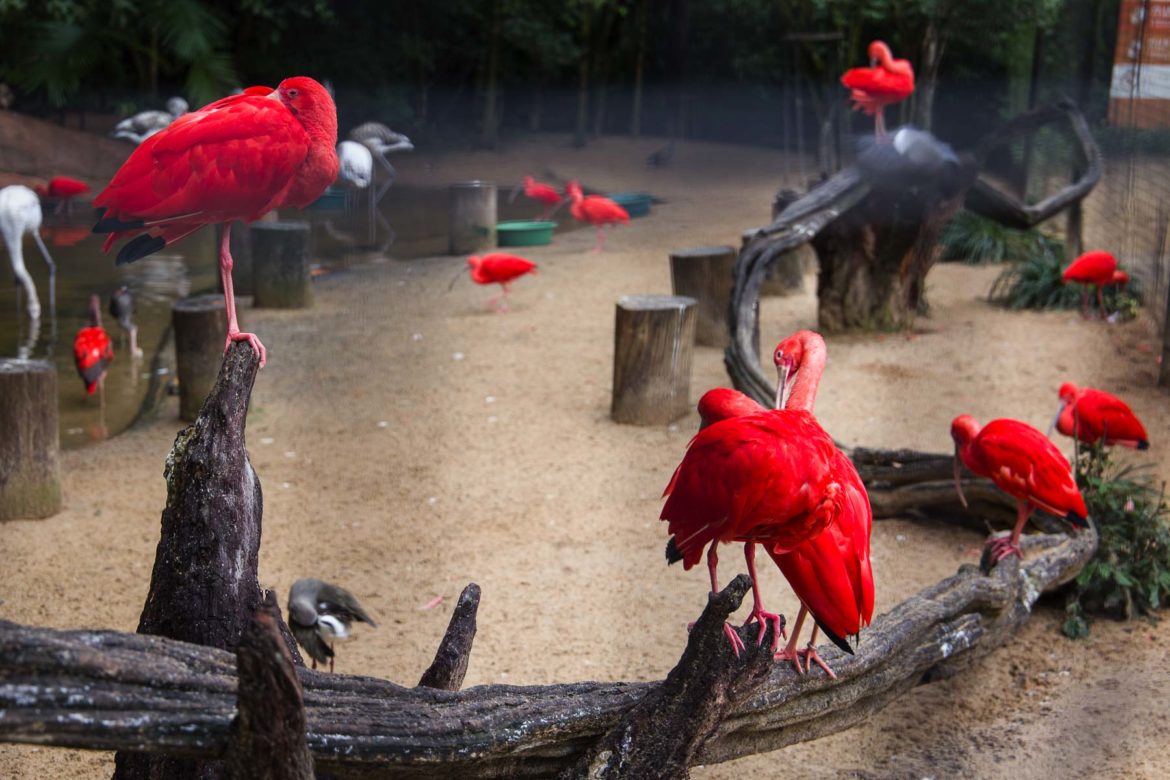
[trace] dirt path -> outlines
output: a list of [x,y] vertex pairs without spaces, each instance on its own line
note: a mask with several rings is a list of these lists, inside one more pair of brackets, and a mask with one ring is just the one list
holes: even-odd
[[[338,669],[413,683],[427,665],[461,586],[474,579],[484,590],[479,632],[466,684],[661,679],[679,657],[687,625],[704,603],[705,574],[663,565],[659,496],[698,421],[693,414],[667,429],[618,426],[609,421],[614,301],[624,293],[669,292],[668,250],[690,245],[737,242],[741,230],[766,221],[772,191],[799,178],[782,154],[720,145],[679,144],[672,167],[648,170],[642,161],[655,142],[605,141],[580,151],[542,139],[502,154],[472,153],[397,158],[401,182],[426,185],[473,177],[510,181],[549,169],[602,189],[649,190],[666,199],[651,216],[614,232],[606,255],[591,255],[592,234],[581,230],[529,253],[541,274],[517,281],[507,316],[485,309],[492,292],[464,282],[445,290],[461,258],[382,263],[319,279],[310,312],[246,312],[246,323],[263,337],[271,356],[256,385],[247,442],[266,497],[261,583],[283,595],[297,577],[317,576],[352,589],[383,625],[339,649]],[[1096,623],[1089,641],[1068,642],[1056,631],[1061,612],[1044,606],[1016,641],[954,680],[919,689],[849,733],[694,773],[698,778],[757,776],[974,777],[1170,777],[1170,749],[1160,730],[1169,683],[1165,627]],[[828,431],[846,443],[950,451],[949,422],[956,413],[1015,417],[1046,426],[1062,379],[1109,388],[1126,397],[1150,427],[1152,460],[1170,438],[1165,394],[1154,389],[1151,344],[1144,322],[1109,327],[1068,314],[1010,313],[982,301],[996,270],[941,266],[928,280],[932,314],[914,335],[834,338],[817,411]],[[134,628],[145,595],[165,492],[161,468],[178,426],[173,399],[159,423],[64,457],[66,507],[52,520],[0,524],[0,616],[50,626]],[[873,553],[878,612],[977,557],[981,536],[886,520],[875,527]],[[111,767],[110,755],[0,745],[0,777],[103,777]],[[795,328],[815,326],[815,298],[810,293],[764,301],[762,340],[767,348]],[[728,382],[717,349],[698,349],[691,395]],[[763,576],[769,604],[789,613],[796,607],[777,571]],[[743,568],[729,550],[727,576]],[[438,608],[422,609],[437,594],[445,599]]]

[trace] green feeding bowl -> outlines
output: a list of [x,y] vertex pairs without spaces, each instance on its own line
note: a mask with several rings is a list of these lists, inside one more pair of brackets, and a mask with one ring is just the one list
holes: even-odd
[[550,244],[557,223],[552,221],[505,221],[497,223],[497,245],[501,247],[533,246]]
[[346,203],[346,191],[343,187],[329,186],[319,198],[308,206],[308,208],[314,210],[337,211],[344,210]]
[[640,192],[619,192],[606,196],[623,207],[631,218],[647,216],[651,211],[652,194]]

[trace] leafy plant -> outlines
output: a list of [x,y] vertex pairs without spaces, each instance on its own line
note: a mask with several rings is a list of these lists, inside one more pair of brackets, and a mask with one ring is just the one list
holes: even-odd
[[1146,467],[1112,464],[1104,447],[1095,444],[1080,451],[1077,458],[1077,481],[1100,536],[1098,549],[1094,557],[1082,570],[1072,585],[1066,604],[1066,619],[1061,629],[1070,639],[1088,635],[1090,613],[1102,613],[1121,619],[1142,615],[1154,620],[1154,612],[1170,599],[1170,529],[1167,525],[1170,510],[1165,502],[1164,487],[1156,490],[1151,478],[1142,473]]
[[957,261],[969,264],[997,263],[1019,259],[1026,255],[1030,244],[1035,241],[1036,233],[1009,228],[972,212],[962,210],[944,227],[939,236],[939,243],[943,248],[941,262]]
[[1080,291],[1076,286],[1065,285],[1061,277],[1065,264],[1065,254],[1062,242],[1035,232],[1035,240],[1020,260],[1005,269],[996,279],[989,294],[989,299],[1013,309],[1026,309],[1073,308],[1079,306],[1081,298]]

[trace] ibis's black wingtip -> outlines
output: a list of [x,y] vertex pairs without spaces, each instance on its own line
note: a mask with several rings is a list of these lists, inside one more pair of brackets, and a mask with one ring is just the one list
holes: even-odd
[[1138,450],[1148,450],[1150,446],[1148,440],[1142,440],[1138,442],[1137,447]]
[[665,554],[668,565],[683,560],[684,557],[677,545],[675,537],[671,537],[668,542],[665,549]]
[[98,219],[91,232],[100,234],[107,233],[135,230],[143,228],[144,224],[143,220],[124,221],[115,217],[104,218],[105,208],[99,209]]
[[1087,518],[1076,513],[1070,511],[1067,516],[1067,520],[1075,527],[1080,528],[1084,528],[1088,526]]
[[166,241],[159,236],[140,235],[122,247],[117,256],[116,265],[122,265],[134,262],[158,251],[166,247]]
[[850,655],[854,655],[854,651],[846,639],[836,634],[830,630],[819,620],[815,621],[821,630],[830,640],[836,646],[844,652]]

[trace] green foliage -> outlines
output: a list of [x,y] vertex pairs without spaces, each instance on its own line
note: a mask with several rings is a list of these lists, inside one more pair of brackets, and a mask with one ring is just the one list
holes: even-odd
[[1066,263],[1063,243],[1037,232],[1032,232],[1034,239],[1026,249],[1023,257],[1006,268],[996,279],[989,294],[990,300],[1013,309],[1026,309],[1074,308],[1080,305],[1081,291],[1076,285],[1064,285],[1061,276]]
[[1103,126],[1095,130],[1095,137],[1103,153],[1107,155],[1132,154],[1170,155],[1170,131],[1165,128],[1155,128],[1151,129],[1124,127]]
[[1111,462],[1104,447],[1096,445],[1081,450],[1077,459],[1077,481],[1100,536],[1098,549],[1094,557],[1082,570],[1072,585],[1066,604],[1067,618],[1061,629],[1071,638],[1084,637],[1089,631],[1091,613],[1101,613],[1124,620],[1139,615],[1154,619],[1154,614],[1170,597],[1170,510],[1165,502],[1164,487],[1157,490],[1142,466],[1118,465]]
[[1026,257],[1031,247],[1036,243],[1038,234],[1030,231],[1022,231],[1009,228],[969,211],[961,210],[941,231],[939,242],[943,248],[941,262],[957,261],[969,264],[985,264],[1019,260]]

